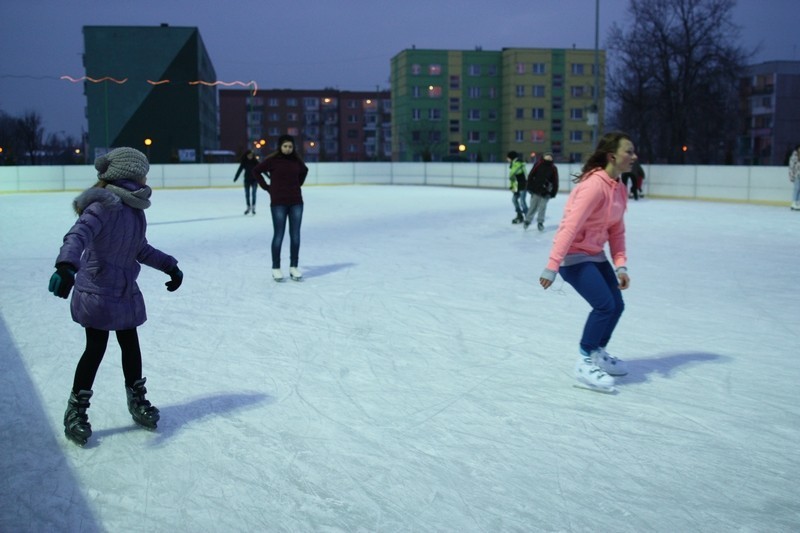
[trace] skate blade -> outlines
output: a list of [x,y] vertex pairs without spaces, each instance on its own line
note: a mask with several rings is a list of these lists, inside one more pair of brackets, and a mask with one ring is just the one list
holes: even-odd
[[296,277],[292,276],[291,279],[293,281],[297,282],[301,282],[305,279],[302,277]]
[[606,394],[615,394],[619,391],[614,387],[606,388],[596,387],[589,385],[581,383],[577,383],[573,384],[574,389],[575,388]]
[[278,279],[277,278],[273,278],[273,280],[277,283],[284,283],[286,280],[286,278],[282,278]]

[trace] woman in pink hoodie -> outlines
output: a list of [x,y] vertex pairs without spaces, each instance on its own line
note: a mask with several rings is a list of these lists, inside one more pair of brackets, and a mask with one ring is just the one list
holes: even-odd
[[[626,186],[620,182],[621,173],[629,171],[637,158],[631,138],[623,132],[611,132],[601,138],[595,151],[582,168],[582,173],[573,181],[577,184],[569,195],[561,222],[556,234],[547,265],[540,278],[540,285],[546,289],[551,286],[558,272],[592,307],[584,328],[580,344],[580,355],[574,372],[580,386],[607,392],[614,392],[614,377],[628,374],[625,363],[608,353],[605,349],[624,308],[621,290],[627,289],[630,283],[626,267],[626,257],[624,215],[628,198]],[[608,242],[613,265],[608,259],[603,249]]]

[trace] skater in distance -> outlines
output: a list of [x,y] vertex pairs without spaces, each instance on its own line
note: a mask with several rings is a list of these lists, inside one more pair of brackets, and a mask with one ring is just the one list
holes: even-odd
[[56,296],[66,299],[72,289],[71,318],[85,328],[86,346],[75,371],[72,389],[64,417],[65,436],[79,445],[85,445],[92,433],[87,413],[93,393],[92,386],[106,349],[110,331],[115,331],[120,346],[128,409],[135,423],[154,430],[160,417],[159,410],[146,399],[146,378],[142,377],[142,359],[137,330],[146,320],[145,303],[136,281],[142,264],[166,273],[171,278],[166,284],[168,292],[176,291],[181,284],[183,276],[175,258],[151,246],[146,239],[147,222],[144,212],[150,205],[151,188],[146,185],[149,164],[145,155],[133,148],[121,147],[95,159],[98,180],[96,184],[76,197],[72,205],[79,219],[66,234],[55,264],[56,272],[50,277],[49,290]]
[[[252,175],[257,181],[261,188],[269,192],[271,199],[271,211],[273,226],[273,237],[271,245],[272,275],[275,281],[284,281],[281,267],[281,251],[287,219],[289,223],[290,247],[290,275],[293,280],[299,281],[303,278],[299,268],[300,232],[304,205],[301,189],[308,173],[308,168],[297,153],[293,136],[281,135],[278,141],[278,150],[270,154],[252,170]],[[268,184],[264,177],[265,172],[270,180]]]
[[516,151],[510,151],[507,155],[507,160],[509,164],[509,188],[512,192],[512,203],[516,211],[516,215],[511,224],[518,224],[523,222],[525,213],[527,212],[526,196],[527,192],[526,187],[526,170],[524,162]]
[[[620,180],[621,173],[629,171],[637,158],[633,143],[627,133],[611,132],[601,138],[594,152],[583,166],[582,173],[573,180],[577,184],[568,197],[561,222],[555,236],[546,267],[540,277],[540,285],[545,289],[550,287],[558,274],[588,302],[592,309],[586,321],[579,345],[579,357],[574,370],[579,386],[606,392],[614,391],[615,377],[627,374],[626,363],[608,353],[606,349],[624,308],[621,291],[629,288],[630,280],[627,272],[624,215],[628,199],[627,188]],[[608,243],[613,264],[607,259],[604,249]]]
[[242,156],[240,160],[240,164],[233,180],[235,183],[243,172],[244,176],[244,189],[247,207],[245,215],[252,213],[252,215],[256,215],[256,196],[258,188],[258,184],[252,175],[252,170],[259,163],[257,158],[252,150],[247,150]]

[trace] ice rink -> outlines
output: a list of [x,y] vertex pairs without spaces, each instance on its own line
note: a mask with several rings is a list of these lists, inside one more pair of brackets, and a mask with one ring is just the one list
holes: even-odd
[[[76,219],[70,208],[75,192],[0,195],[0,348],[2,356],[0,531],[307,532],[787,532],[800,530],[800,322],[800,213],[781,207],[653,199],[630,201],[626,218],[631,288],[624,293],[626,309],[608,351],[630,362],[631,374],[618,380],[618,394],[607,395],[574,388],[571,375],[588,306],[560,277],[548,292],[537,285],[567,196],[551,201],[544,233],[514,225],[509,191],[407,186],[306,187],[300,265],[306,281],[274,283],[269,274],[270,219],[267,194],[260,190],[257,216],[246,216],[242,189],[155,190],[148,215],[150,243],[178,258],[186,278],[176,293],[165,291],[166,275],[145,267],[139,279],[150,318],[139,330],[150,400],[161,409],[161,423],[153,433],[134,426],[127,411],[118,347],[113,336],[96,381],[89,416],[95,434],[83,449],[64,438],[62,419],[75,368],[84,346],[84,330],[70,319],[68,303],[46,290],[62,237]],[[288,234],[284,243],[284,272],[288,266]]]

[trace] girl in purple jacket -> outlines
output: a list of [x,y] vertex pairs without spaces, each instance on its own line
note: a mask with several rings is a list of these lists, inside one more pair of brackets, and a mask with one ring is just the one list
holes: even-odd
[[147,400],[137,328],[146,321],[144,300],[136,281],[142,264],[163,271],[172,278],[166,284],[168,291],[174,291],[181,285],[183,276],[176,259],[149,245],[146,238],[147,223],[144,212],[150,205],[151,188],[145,185],[149,164],[144,154],[132,148],[121,147],[97,158],[98,182],[75,198],[73,206],[79,218],[65,236],[56,263],[56,271],[50,279],[49,291],[65,300],[73,287],[70,310],[73,320],[85,328],[86,348],[77,366],[64,420],[65,436],[80,445],[85,445],[92,433],[86,412],[90,404],[93,383],[106,349],[110,331],[115,331],[121,349],[128,408],[135,423],[154,430],[160,417],[159,410]]
[[[558,272],[593,308],[585,324],[579,347],[580,354],[575,369],[575,376],[580,386],[606,392],[614,391],[614,377],[628,374],[625,363],[607,352],[606,347],[624,308],[621,290],[627,289],[630,283],[627,272],[624,215],[627,205],[627,188],[620,181],[621,173],[630,171],[637,158],[632,141],[625,133],[615,132],[604,135],[593,153],[583,167],[581,175],[574,180],[577,185],[571,192],[565,206],[563,217],[556,234],[547,265],[540,278],[540,285],[546,289],[551,286]],[[608,242],[612,264],[603,250]]]

